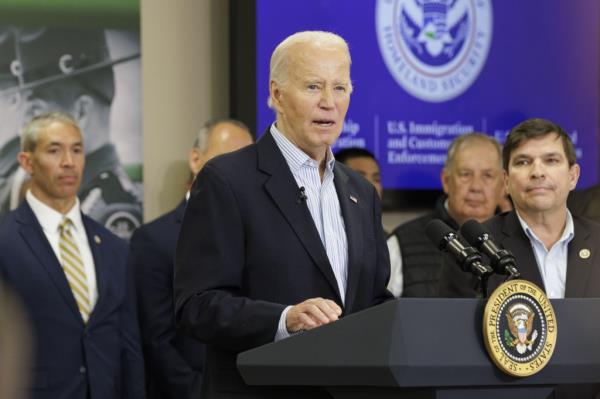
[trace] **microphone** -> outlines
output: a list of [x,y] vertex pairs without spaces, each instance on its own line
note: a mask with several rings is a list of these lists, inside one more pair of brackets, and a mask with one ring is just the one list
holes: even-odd
[[305,191],[305,187],[304,186],[300,186],[302,187],[299,187],[299,197],[296,202],[299,204],[300,204],[308,199],[308,198]]
[[462,235],[467,241],[471,245],[475,247],[489,257],[492,266],[496,274],[507,275],[511,279],[520,277],[520,273],[516,266],[516,259],[510,251],[498,247],[493,240],[492,234],[482,224],[472,219],[467,221],[462,225],[460,230]]
[[474,247],[466,247],[462,244],[454,231],[442,221],[438,219],[433,219],[426,225],[426,234],[430,240],[437,246],[439,250],[450,252],[459,263],[459,265],[463,271],[472,273],[481,279],[486,279],[493,273],[493,269],[482,263],[481,255]]

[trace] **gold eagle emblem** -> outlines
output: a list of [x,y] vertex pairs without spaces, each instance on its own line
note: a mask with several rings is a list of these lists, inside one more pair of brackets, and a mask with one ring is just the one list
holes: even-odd
[[535,314],[529,306],[523,303],[517,303],[509,308],[505,315],[507,319],[510,333],[505,332],[505,343],[510,347],[514,347],[520,355],[531,349],[533,344],[537,338],[538,334],[537,330],[533,330]]

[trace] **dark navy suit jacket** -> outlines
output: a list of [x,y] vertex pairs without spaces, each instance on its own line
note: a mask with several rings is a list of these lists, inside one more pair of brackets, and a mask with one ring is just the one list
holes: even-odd
[[31,322],[33,341],[33,365],[30,397],[34,399],[85,399],[144,398],[144,372],[135,305],[135,296],[132,273],[127,268],[127,245],[104,228],[83,214],[83,221],[95,264],[99,297],[86,325],[82,319],[62,268],[27,201],[23,201],[19,208],[5,216],[0,227],[0,274],[21,298]]
[[298,186],[272,135],[268,132],[255,144],[210,160],[198,175],[187,206],[177,247],[175,274],[176,315],[179,325],[187,333],[207,343],[207,356],[202,391],[205,398],[252,397],[319,397],[320,391],[295,388],[263,388],[246,386],[236,368],[236,357],[239,352],[273,342],[281,314],[285,307],[315,297],[330,298],[342,307],[344,315],[359,311],[392,298],[386,288],[389,277],[389,257],[381,220],[380,202],[374,187],[362,177],[339,163],[335,163],[334,180],[344,222],[348,245],[348,273],[345,304],[342,303],[336,280],[324,247],[305,201],[300,198]]
[[184,399],[189,398],[199,399],[205,353],[204,345],[198,341],[176,332],[173,298],[173,267],[177,240],[185,208],[185,201],[182,201],[177,208],[150,223],[144,225],[135,231],[130,242],[130,261],[135,272],[138,301],[138,310],[146,367],[147,390],[149,399]]

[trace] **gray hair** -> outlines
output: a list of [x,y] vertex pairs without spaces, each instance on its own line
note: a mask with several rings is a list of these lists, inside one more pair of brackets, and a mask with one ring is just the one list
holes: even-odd
[[66,113],[54,111],[56,112],[49,112],[43,113],[32,118],[29,123],[27,123],[23,129],[21,136],[21,150],[24,151],[31,152],[35,150],[39,136],[48,126],[54,122],[60,122],[73,127],[81,133],[81,131],[75,119]]
[[502,170],[502,149],[500,144],[494,138],[483,133],[473,132],[461,135],[454,139],[450,145],[447,152],[447,156],[444,167],[444,171],[448,173],[452,171],[457,154],[467,145],[477,142],[491,144],[498,154],[499,162],[499,170]]
[[[270,61],[270,66],[269,81],[273,81],[282,86],[286,85],[289,79],[288,72],[288,65],[290,57],[290,49],[299,44],[310,44],[317,47],[326,48],[339,48],[347,54],[349,64],[351,64],[351,58],[348,44],[342,37],[332,32],[320,31],[302,31],[291,35],[278,44],[272,54]],[[269,107],[272,108],[271,98],[268,102]],[[352,92],[352,84],[350,81],[349,91]]]
[[193,148],[195,148],[202,152],[206,151],[208,144],[209,137],[215,127],[216,126],[222,123],[229,123],[249,132],[251,131],[244,123],[238,120],[230,118],[216,118],[206,122],[199,130],[193,143]]

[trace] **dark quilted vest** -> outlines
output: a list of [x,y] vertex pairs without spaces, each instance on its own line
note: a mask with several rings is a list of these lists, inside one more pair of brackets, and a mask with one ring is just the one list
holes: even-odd
[[391,233],[397,237],[401,251],[402,261],[403,285],[402,297],[437,297],[438,285],[440,277],[442,261],[442,253],[430,242],[425,233],[425,228],[428,222],[435,218],[440,219],[454,229],[458,229],[458,225],[448,214],[444,207],[445,197],[441,197],[437,202],[433,212],[401,225]]

